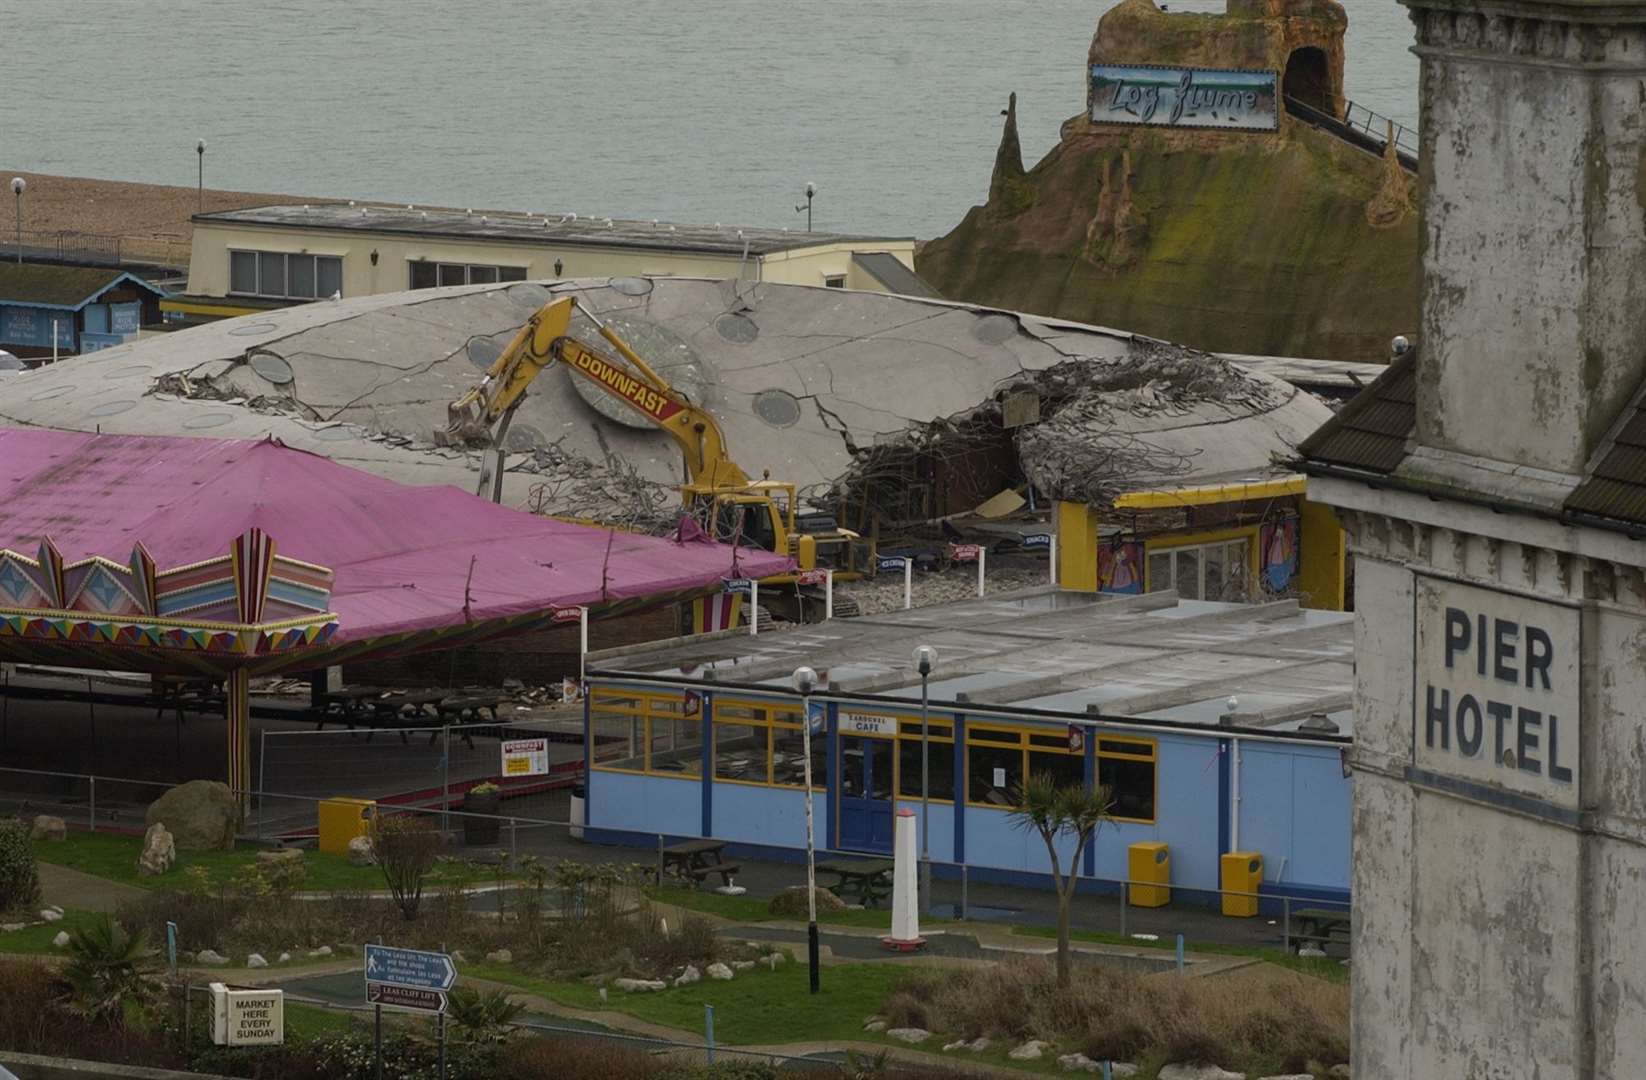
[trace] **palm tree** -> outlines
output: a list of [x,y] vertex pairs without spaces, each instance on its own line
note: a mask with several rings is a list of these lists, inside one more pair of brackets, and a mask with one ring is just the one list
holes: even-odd
[[142,1001],[151,990],[144,976],[153,963],[146,951],[146,936],[142,931],[132,934],[105,914],[90,924],[71,933],[67,946],[70,960],[64,971],[73,989],[72,1009],[88,1019],[102,1019],[116,1028],[123,1023],[123,1005],[126,1000]]
[[[1015,827],[1039,833],[1047,847],[1058,901],[1058,922],[1056,976],[1059,987],[1067,988],[1070,984],[1070,924],[1072,899],[1078,879],[1078,861],[1081,853],[1101,826],[1111,820],[1112,800],[1110,790],[1102,785],[1088,791],[1083,784],[1059,785],[1050,774],[1032,774],[1017,790],[1017,806],[1009,815]],[[1068,859],[1068,871],[1065,875],[1057,841],[1062,837],[1072,837],[1076,841]]]

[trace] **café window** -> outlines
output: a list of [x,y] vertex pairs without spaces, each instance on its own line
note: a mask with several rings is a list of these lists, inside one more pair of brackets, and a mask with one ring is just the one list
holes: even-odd
[[410,288],[415,289],[449,286],[519,281],[526,280],[527,271],[525,267],[416,260],[409,262]]
[[954,796],[954,758],[953,727],[949,721],[930,721],[927,730],[927,737],[924,743],[927,779],[926,788],[922,788],[922,764],[923,744],[921,723],[917,720],[903,720],[899,724],[897,771],[899,796],[905,799],[920,799],[924,793],[932,801],[950,802]]
[[1247,536],[1213,543],[1167,548],[1151,548],[1148,553],[1148,591],[1176,590],[1182,599],[1230,602],[1247,602],[1251,599],[1250,541]]
[[1085,781],[1084,750],[1071,749],[1067,730],[1046,728],[1020,729],[972,725],[967,728],[967,801],[972,805],[1008,809],[1017,805],[1018,793],[1026,776],[1048,774],[1058,786],[1081,785]]
[[325,299],[342,292],[342,257],[336,256],[233,250],[230,254],[230,277],[229,290],[230,294],[289,299]]
[[[767,702],[717,699],[714,705],[713,739],[714,747],[714,777],[717,781],[799,788],[804,788],[805,748],[799,710]],[[824,787],[827,749],[826,739],[819,733],[811,738],[813,789]]]
[[696,695],[687,698],[685,692],[651,693],[611,688],[596,690],[589,699],[591,755],[596,770],[636,772],[680,778],[699,778],[701,774],[702,718]]
[[1157,745],[1153,739],[1099,737],[1096,751],[1097,783],[1109,789],[1112,802],[1111,816],[1121,820],[1153,823],[1156,817]]

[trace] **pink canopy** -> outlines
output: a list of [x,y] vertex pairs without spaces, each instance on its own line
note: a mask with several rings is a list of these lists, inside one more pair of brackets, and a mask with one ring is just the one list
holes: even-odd
[[48,535],[68,563],[97,554],[124,565],[140,540],[163,570],[225,555],[233,538],[256,526],[273,538],[280,554],[330,568],[336,573],[331,608],[339,616],[338,643],[558,609],[716,589],[723,579],[767,576],[792,568],[789,557],[697,539],[678,541],[575,525],[501,507],[451,487],[405,486],[272,441],[143,436],[107,436],[34,429],[0,430],[0,547],[31,555]]

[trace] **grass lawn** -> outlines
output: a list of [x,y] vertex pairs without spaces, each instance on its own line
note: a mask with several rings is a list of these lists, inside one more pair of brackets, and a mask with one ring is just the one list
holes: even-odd
[[463,973],[514,986],[570,1007],[626,1013],[638,1019],[699,1034],[704,1030],[704,1005],[714,1005],[716,1040],[730,1044],[761,1045],[830,1039],[879,1039],[861,1029],[866,1017],[878,1012],[889,991],[912,972],[905,965],[869,964],[827,966],[822,969],[820,994],[810,995],[806,965],[790,961],[773,972],[758,966],[728,982],[709,980],[656,993],[627,993],[611,989],[608,1002],[600,1002],[597,989],[581,982],[549,980],[501,965],[466,965]]
[[[52,941],[59,932],[66,931],[72,933],[93,923],[98,917],[95,913],[66,909],[62,920],[10,932],[0,932],[0,953],[11,954],[41,954],[62,955],[66,951],[53,945]],[[26,917],[31,920],[38,917],[34,912],[29,912]],[[11,916],[0,917],[0,922],[12,921]],[[15,921],[23,921],[26,916],[18,914]]]
[[346,1033],[351,1027],[351,1015],[345,1011],[291,1001],[287,1001],[284,1006],[284,1014],[287,1040],[304,1039]]
[[[243,866],[255,863],[258,852],[272,849],[250,845],[230,851],[187,852],[179,850],[173,868],[163,877],[140,877],[135,866],[142,849],[142,838],[119,833],[71,831],[64,842],[35,844],[37,859],[126,884],[155,889],[175,888],[191,882],[186,870],[193,865],[208,869],[212,884],[227,884]],[[303,889],[316,891],[339,890],[381,890],[386,887],[381,872],[375,867],[350,866],[346,857],[307,850],[304,855],[306,874]],[[471,867],[443,863],[429,876],[431,885],[447,882],[485,883],[493,880],[490,873],[477,872]]]

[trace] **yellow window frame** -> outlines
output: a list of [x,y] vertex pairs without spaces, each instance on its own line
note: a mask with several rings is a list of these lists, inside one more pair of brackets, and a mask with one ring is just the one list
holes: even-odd
[[591,760],[592,768],[599,771],[635,775],[646,775],[669,779],[701,781],[701,773],[653,769],[652,754],[654,742],[653,721],[660,720],[671,722],[694,720],[699,724],[700,732],[703,719],[701,708],[695,717],[686,713],[684,692],[673,694],[614,688],[599,688],[590,695],[590,735],[592,739],[598,712],[605,717],[629,717],[641,720],[642,744],[637,754],[633,745],[633,724],[630,725],[630,754],[621,760],[640,760],[640,768],[623,768]]
[[[1147,763],[1151,769],[1154,797],[1155,815],[1147,818],[1114,816],[1112,820],[1129,823],[1154,824],[1158,821],[1159,795],[1159,763],[1158,740],[1139,736],[1112,735],[1093,732],[1087,737],[1095,737],[1097,741],[1094,750],[1094,783],[1101,775],[1101,762],[1107,760],[1134,763]],[[1105,743],[1140,747],[1142,752],[1130,752],[1104,749]]]
[[[719,776],[718,745],[712,745],[710,755],[714,770],[713,783],[736,784],[804,791],[804,783],[784,783],[776,780],[775,745],[778,731],[798,732],[802,729],[798,708],[775,702],[765,702],[749,699],[719,699],[714,700],[711,738],[717,744],[720,725],[760,728],[765,731],[764,780],[745,780]],[[813,791],[825,790],[826,779],[813,773]],[[721,714],[723,709],[732,711],[732,715],[722,721]]]
[[[1029,753],[1061,754],[1070,757],[1084,757],[1084,750],[1069,750],[1065,736],[1061,747],[1031,743],[1030,734],[1053,734],[1057,729],[1046,727],[1024,727],[968,724],[966,731],[965,806],[1000,811],[1009,811],[1016,808],[972,799],[970,792],[972,773],[970,766],[970,755],[973,745],[999,749],[1017,749],[1020,756],[1019,777],[1029,776]],[[974,733],[980,729],[992,733],[995,737],[985,735],[974,737]],[[1008,732],[1015,738],[1015,742],[1008,741],[1001,735]]]
[[[894,740],[893,757],[893,802],[919,799],[919,795],[906,795],[902,793],[902,745],[907,742],[918,746],[922,740],[921,723],[918,716],[911,718],[901,715],[891,717],[897,722],[897,735]],[[953,722],[949,720],[937,721],[928,721],[928,735],[926,741],[932,744],[954,744]],[[928,802],[939,805],[952,805],[955,800],[950,798],[931,797]]]

